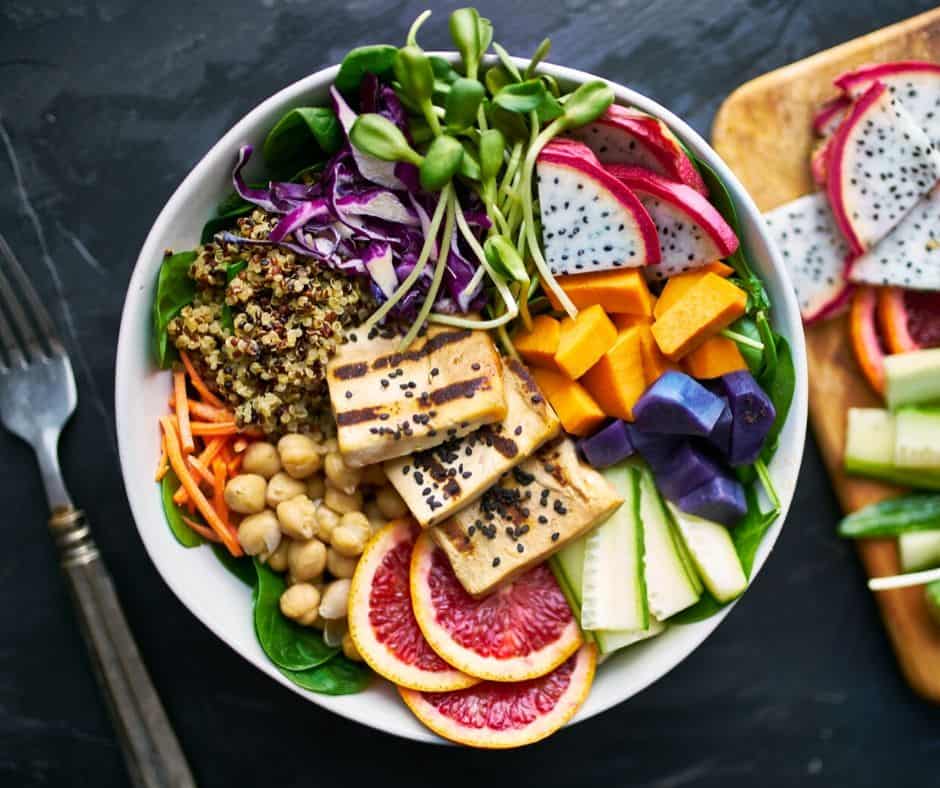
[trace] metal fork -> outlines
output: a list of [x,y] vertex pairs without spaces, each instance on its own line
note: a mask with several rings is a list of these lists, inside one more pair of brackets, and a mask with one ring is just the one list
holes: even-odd
[[37,457],[51,512],[49,523],[98,681],[106,698],[132,780],[140,788],[196,788],[183,753],[134,642],[109,575],[93,539],[84,513],[74,507],[61,475],[57,453],[60,432],[76,408],[77,396],[72,366],[50,318],[5,239],[0,234],[0,345],[0,419],[7,429],[31,445]]

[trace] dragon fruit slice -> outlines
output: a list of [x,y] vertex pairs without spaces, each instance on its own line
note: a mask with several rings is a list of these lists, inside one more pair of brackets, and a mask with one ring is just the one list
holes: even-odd
[[866,66],[842,75],[834,83],[852,97],[860,97],[876,82],[884,83],[892,97],[898,99],[917,125],[925,131],[934,147],[940,147],[940,64],[921,61],[898,61]]
[[663,122],[637,110],[612,104],[599,120],[568,132],[570,136],[587,144],[596,155],[602,164],[622,164],[642,167],[669,178],[686,184],[707,197],[708,192],[701,175],[675,136]]
[[539,155],[536,168],[545,256],[552,274],[573,274],[624,267],[636,267],[658,263],[660,257],[658,240],[653,222],[636,195],[603,168],[587,146],[570,140],[548,143]]
[[814,182],[820,188],[825,189],[827,184],[828,166],[829,146],[831,143],[831,138],[827,138],[818,143],[811,154],[810,163],[811,174]]
[[836,224],[824,193],[818,192],[800,198],[766,213],[764,217],[790,274],[804,321],[808,323],[831,314],[847,302],[850,290],[844,276],[846,258],[849,254],[849,249]]
[[663,279],[733,254],[740,244],[734,232],[721,215],[701,194],[685,184],[670,180],[642,168],[611,164],[606,169],[635,193],[653,220],[658,233],[661,257],[660,264],[646,270],[652,277]]
[[940,186],[937,186],[917,203],[907,216],[876,246],[855,261],[849,269],[849,279],[853,282],[882,286],[891,285],[914,290],[940,290]]
[[854,253],[860,254],[875,244],[896,226],[922,195],[931,189],[940,177],[940,159],[926,135],[881,82],[876,82],[857,101],[829,144],[827,188],[834,216]]
[[848,110],[852,103],[852,99],[844,95],[840,95],[824,103],[816,113],[812,122],[814,131],[821,137],[828,137],[834,133],[846,115]]

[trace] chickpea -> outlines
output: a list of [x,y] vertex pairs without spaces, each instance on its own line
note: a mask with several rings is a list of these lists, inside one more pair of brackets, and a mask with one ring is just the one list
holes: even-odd
[[327,569],[335,578],[347,579],[352,577],[359,559],[344,556],[330,546],[327,552]]
[[281,541],[281,532],[280,525],[276,516],[269,508],[264,511],[246,516],[241,522],[238,528],[238,540],[248,555],[259,555],[265,553],[269,554],[277,550]]
[[324,462],[324,466],[326,477],[333,487],[349,495],[354,494],[362,478],[362,471],[357,468],[352,468],[345,463],[342,456],[339,452],[329,452]]
[[243,514],[256,514],[264,511],[267,482],[262,476],[255,474],[239,474],[230,479],[225,487],[224,494],[225,503],[232,511]]
[[282,538],[277,548],[272,552],[266,556],[262,556],[262,559],[273,571],[281,573],[286,572],[288,565],[288,551],[289,547],[292,542],[289,538]]
[[399,494],[391,485],[383,487],[379,490],[376,496],[376,502],[383,516],[389,520],[404,517],[409,511],[407,506]]
[[338,525],[340,521],[340,515],[321,502],[318,506],[317,513],[317,527],[318,537],[324,542],[329,543],[331,539],[331,535],[333,531]]
[[300,434],[289,434],[284,436],[279,440],[277,448],[284,470],[292,477],[296,479],[304,479],[310,476],[322,467],[323,461],[316,444],[309,436]]
[[380,487],[387,483],[387,478],[381,463],[375,463],[361,469],[361,483],[369,486]]
[[351,512],[343,515],[339,526],[331,533],[331,543],[334,550],[346,557],[353,558],[362,554],[366,543],[371,533],[371,529],[368,519],[362,512]]
[[331,485],[327,485],[324,497],[324,503],[335,511],[341,514],[354,511],[361,511],[363,502],[363,497],[361,492],[357,491],[352,494],[348,494]]
[[319,577],[323,572],[326,566],[327,551],[326,546],[318,539],[314,538],[303,542],[293,540],[288,548],[288,566],[293,577],[300,581],[310,581]]
[[306,540],[314,536],[317,530],[317,506],[306,495],[302,494],[281,503],[277,507],[277,518],[280,523],[282,531],[292,538]]
[[363,511],[369,521],[371,529],[374,532],[382,528],[386,524],[386,520],[379,509],[378,504],[374,501],[369,501],[363,506]]
[[350,579],[338,579],[327,585],[323,592],[319,606],[319,615],[328,620],[335,620],[347,617]]
[[275,508],[281,503],[302,494],[306,493],[306,485],[301,481],[294,479],[285,472],[280,471],[273,476],[268,483],[266,495],[266,502],[269,507]]
[[318,500],[324,497],[326,485],[322,476],[311,476],[307,481],[307,486],[306,495],[312,500]]
[[343,637],[341,646],[343,654],[349,659],[354,661],[361,662],[362,658],[350,634],[347,632]]
[[269,442],[259,441],[250,444],[245,450],[242,463],[242,470],[247,473],[253,473],[269,479],[281,470],[281,462],[276,447]]
[[337,438],[333,437],[327,439],[323,441],[321,448],[321,453],[326,454],[326,453],[338,451],[338,443]]
[[315,587],[308,583],[297,583],[287,588],[280,598],[279,603],[282,613],[287,617],[305,626],[309,626],[317,620],[319,613],[319,607],[321,603],[321,595]]

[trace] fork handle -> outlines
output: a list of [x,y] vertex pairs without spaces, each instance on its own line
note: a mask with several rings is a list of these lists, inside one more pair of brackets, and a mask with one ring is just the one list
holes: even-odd
[[57,509],[49,522],[78,615],[82,633],[92,660],[98,682],[106,698],[133,784],[138,788],[196,788],[185,757],[142,660],[121,608],[109,573],[100,555],[83,512],[69,507]]

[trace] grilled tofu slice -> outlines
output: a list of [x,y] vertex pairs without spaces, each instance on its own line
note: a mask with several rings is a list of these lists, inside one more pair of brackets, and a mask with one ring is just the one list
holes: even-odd
[[560,432],[560,422],[526,368],[515,359],[502,359],[502,369],[507,411],[505,420],[498,424],[485,426],[464,437],[449,440],[439,446],[386,462],[384,466],[385,473],[406,503],[417,521],[424,527],[439,523],[458,510],[474,501],[498,480],[501,475],[526,459],[542,444]]
[[560,438],[546,444],[529,459],[508,473],[475,503],[461,510],[431,531],[436,542],[447,554],[458,580],[472,596],[482,596],[536,564],[543,561],[569,541],[578,537],[613,513],[623,500],[604,477],[578,459],[574,444],[570,439]]
[[360,467],[436,446],[447,440],[465,435],[484,425],[502,421],[507,411],[500,357],[487,332],[433,326],[405,352],[397,352],[399,338],[363,337],[341,346],[327,366],[327,382],[338,431],[338,444],[345,461],[353,467]]

